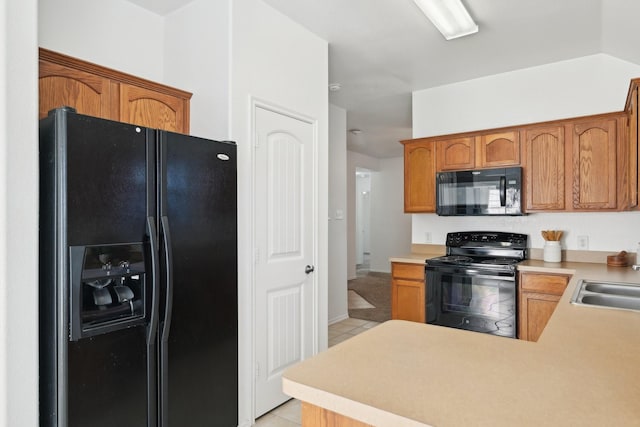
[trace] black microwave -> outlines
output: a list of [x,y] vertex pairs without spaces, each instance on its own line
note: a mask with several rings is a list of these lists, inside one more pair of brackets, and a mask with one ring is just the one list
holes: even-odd
[[522,167],[510,167],[496,169],[474,170],[439,172],[436,177],[436,214],[444,216],[512,215],[522,215]]

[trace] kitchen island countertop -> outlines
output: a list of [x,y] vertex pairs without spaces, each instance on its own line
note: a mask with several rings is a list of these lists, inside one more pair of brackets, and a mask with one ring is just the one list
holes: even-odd
[[406,321],[388,321],[288,369],[283,376],[283,391],[292,397],[366,423],[378,426],[558,426],[640,426],[640,313],[571,305],[569,301],[580,278],[640,283],[640,273],[627,268],[613,267],[592,263],[548,263],[528,259],[519,266],[520,270],[574,275],[538,342],[531,342]]

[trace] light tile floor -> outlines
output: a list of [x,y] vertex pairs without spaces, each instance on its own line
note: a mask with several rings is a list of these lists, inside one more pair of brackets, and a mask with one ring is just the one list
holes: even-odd
[[[253,427],[297,427],[301,425],[301,405],[299,400],[292,399],[257,419]],[[351,318],[333,324],[329,326],[328,335],[328,343],[329,347],[333,346],[378,325],[378,322],[374,322]]]

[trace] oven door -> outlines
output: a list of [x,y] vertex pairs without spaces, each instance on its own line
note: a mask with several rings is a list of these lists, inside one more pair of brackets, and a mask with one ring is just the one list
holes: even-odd
[[426,282],[427,292],[426,311],[427,323],[515,338],[516,334],[516,287],[515,272],[482,270],[453,266],[426,266]]

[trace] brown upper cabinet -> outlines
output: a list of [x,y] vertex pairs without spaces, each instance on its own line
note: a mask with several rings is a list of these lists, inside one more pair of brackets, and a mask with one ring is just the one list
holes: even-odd
[[478,153],[476,165],[481,168],[488,168],[506,166],[520,165],[520,132],[515,131],[504,132],[484,135],[480,136],[478,140],[477,149]]
[[626,199],[622,191],[618,191],[619,186],[624,187],[625,176],[618,177],[618,165],[621,169],[628,170],[624,166],[625,156],[623,151],[625,147],[625,139],[617,137],[618,122],[621,118],[612,117],[608,118],[597,118],[585,121],[577,121],[571,124],[572,134],[572,209],[577,210],[609,209],[626,208]]
[[39,118],[45,117],[50,110],[64,106],[73,107],[79,113],[149,127],[189,134],[189,106],[191,93],[153,82],[45,49],[39,48]]
[[524,132],[523,162],[524,174],[523,180],[524,184],[525,211],[554,210],[563,210],[565,206],[565,162],[564,149],[565,145],[564,126],[551,126],[527,129]]
[[519,134],[517,130],[457,137],[437,141],[437,171],[458,170],[488,168],[520,165],[520,145]]
[[437,159],[437,167],[438,171],[471,169],[475,167],[475,137],[462,137],[445,140],[437,141],[436,145]]
[[638,197],[640,177],[640,172],[639,167],[640,163],[639,134],[640,128],[639,124],[640,116],[638,112],[639,104],[639,93],[640,79],[633,79],[631,83],[627,98],[626,109],[628,121],[629,138],[628,142],[629,152],[629,171],[628,175],[629,189],[629,204],[631,208],[639,209]]
[[629,170],[627,137],[625,137],[626,118],[623,113],[606,114],[546,123],[541,126],[528,126],[524,128],[523,158],[525,205],[525,212],[548,211],[579,211],[624,210],[629,208],[629,192],[627,175]]
[[[561,211],[620,211],[640,208],[638,203],[640,154],[639,143],[640,115],[638,111],[640,78],[632,81],[625,111],[504,128],[402,141],[405,153],[405,212],[435,212],[435,171],[475,169],[523,165],[524,212]],[[419,156],[415,150],[422,150]]]
[[435,212],[436,197],[435,192],[436,186],[435,182],[436,172],[436,148],[435,141],[431,140],[413,140],[409,141],[403,141],[404,145],[404,212]]

